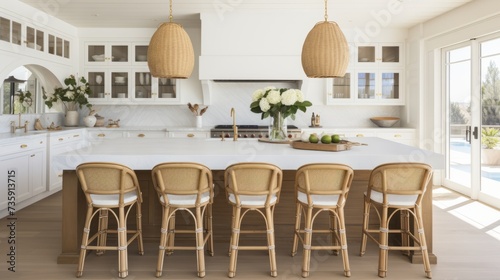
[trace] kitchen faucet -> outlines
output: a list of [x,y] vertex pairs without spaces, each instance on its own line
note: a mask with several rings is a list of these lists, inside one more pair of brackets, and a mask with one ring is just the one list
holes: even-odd
[[17,126],[15,125],[15,121],[11,121],[10,124],[11,129],[11,133],[15,133],[17,129],[21,129],[24,128],[24,132],[27,133],[28,131],[28,121],[25,121],[25,122],[23,126],[21,126],[21,113],[19,113],[19,125]]
[[238,127],[236,125],[236,116],[235,109],[233,108],[231,108],[230,114],[231,112],[231,116],[233,119],[233,141],[237,141],[238,137]]

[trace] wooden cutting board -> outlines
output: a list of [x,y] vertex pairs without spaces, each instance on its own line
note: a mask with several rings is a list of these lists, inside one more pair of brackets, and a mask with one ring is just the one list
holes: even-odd
[[346,141],[339,143],[324,144],[320,143],[313,143],[303,142],[299,140],[298,141],[294,141],[290,143],[291,146],[296,149],[314,150],[323,151],[338,152],[343,151],[350,150],[353,145],[355,145],[354,143]]

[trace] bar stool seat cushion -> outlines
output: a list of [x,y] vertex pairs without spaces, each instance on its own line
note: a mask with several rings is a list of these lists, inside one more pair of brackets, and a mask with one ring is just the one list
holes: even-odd
[[[388,202],[390,206],[411,206],[415,205],[418,195],[403,195],[391,194],[387,194]],[[383,194],[380,192],[376,191],[372,189],[371,192],[370,199],[378,203],[383,203]],[[364,192],[365,196],[367,195],[366,191],[365,193]]]
[[[314,195],[310,195],[312,200],[313,205],[332,206],[333,206],[337,205],[339,197],[339,195],[316,195],[312,194]],[[298,191],[297,193],[297,197],[300,202],[307,204],[308,202],[307,194],[303,192]]]
[[[267,195],[239,195],[240,201],[242,205],[253,206],[260,206],[264,207],[267,197]],[[275,194],[271,196],[271,199],[270,204],[273,204],[277,202],[278,196]],[[229,196],[229,201],[232,203],[236,203],[236,198],[235,200],[234,194],[230,193]]]
[[[168,199],[171,205],[194,205],[196,202],[197,196],[196,194],[188,195],[183,195],[167,194]],[[201,194],[200,201],[201,204],[208,202],[210,198],[210,192],[205,192]],[[163,196],[160,196],[160,200],[163,205],[164,200]]]
[[[90,194],[90,196],[92,200],[95,207],[103,206],[118,207],[119,201],[119,195],[117,194],[104,195],[100,194]],[[124,194],[124,203],[127,204],[131,202],[136,201],[138,197],[136,191],[132,191]]]

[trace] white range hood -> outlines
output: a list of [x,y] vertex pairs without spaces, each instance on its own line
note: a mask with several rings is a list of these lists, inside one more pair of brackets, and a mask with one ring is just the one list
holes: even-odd
[[307,82],[308,80],[300,66],[300,56],[200,56],[199,63],[199,76],[202,85],[204,104],[210,104],[214,83],[247,83],[266,84],[285,83],[300,89],[304,92],[307,91]]

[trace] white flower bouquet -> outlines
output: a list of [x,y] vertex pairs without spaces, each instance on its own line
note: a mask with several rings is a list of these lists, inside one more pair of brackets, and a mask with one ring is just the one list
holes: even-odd
[[305,100],[302,92],[298,89],[267,87],[267,88],[256,90],[252,95],[252,102],[250,106],[252,112],[257,113],[261,113],[261,119],[267,118],[269,116],[274,116],[278,113],[282,114],[284,118],[291,117],[293,120],[298,110],[305,112],[307,107],[312,106],[311,102]]

